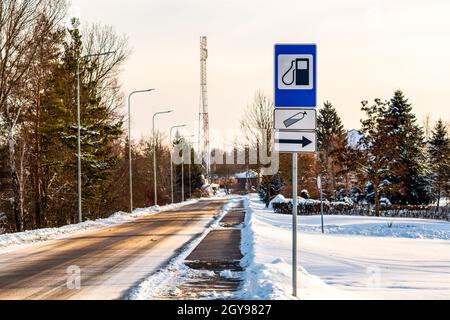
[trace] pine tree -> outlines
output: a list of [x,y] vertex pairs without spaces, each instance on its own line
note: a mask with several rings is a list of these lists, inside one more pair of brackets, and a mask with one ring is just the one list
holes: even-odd
[[366,119],[361,121],[362,127],[361,132],[363,135],[361,142],[363,151],[359,154],[364,156],[360,163],[360,170],[363,174],[368,186],[366,193],[368,193],[368,200],[373,200],[375,207],[375,212],[376,216],[380,216],[380,197],[385,185],[384,181],[387,170],[386,149],[388,145],[384,142],[385,138],[382,133],[384,129],[383,124],[384,114],[387,103],[382,102],[380,99],[375,99],[374,104],[369,105],[368,101],[362,101],[362,111],[366,113]]
[[[364,161],[366,152],[361,146],[361,141],[359,141],[357,146],[347,145],[344,153],[343,154],[343,172],[345,179],[346,188],[345,191],[345,195],[352,198],[354,201],[358,202],[361,198],[363,193],[364,187],[365,173],[359,169]],[[339,200],[343,200],[342,198]]]
[[446,128],[442,120],[439,120],[436,125],[432,133],[432,136],[429,142],[429,157],[431,172],[431,178],[433,197],[437,200],[436,211],[439,211],[440,200],[442,193],[448,191],[450,184],[450,140],[447,134]]
[[427,180],[427,162],[424,144],[424,135],[422,130],[417,123],[416,118],[412,111],[412,106],[405,97],[401,90],[397,90],[390,101],[389,105],[384,114],[383,127],[384,142],[388,147],[386,150],[386,156],[389,162],[388,173],[386,182],[389,183],[388,192],[393,203],[408,204],[412,204],[429,203],[430,197]]
[[[58,207],[53,210],[58,220],[57,225],[75,222],[76,201],[77,143],[77,103],[76,76],[77,62],[83,49],[82,37],[78,28],[78,22],[74,19],[72,23],[72,28],[68,30],[69,38],[64,44],[64,50],[61,62],[54,71],[49,87],[43,100],[44,106],[42,112],[43,124],[41,128],[42,146],[41,158],[43,163],[47,166],[47,179],[58,179],[56,185],[63,185],[57,192],[61,203],[71,203],[70,207]],[[122,122],[101,103],[96,82],[92,80],[91,76],[97,66],[85,60],[80,60],[80,98],[82,126],[81,131],[82,183],[84,209],[86,217],[92,219],[102,212],[102,207],[106,204],[104,194],[108,187],[108,179],[117,163],[117,154],[113,152],[113,144],[121,135]]]
[[266,206],[268,206],[270,202],[272,197],[279,194],[284,184],[283,180],[280,174],[278,174],[268,177],[268,178],[266,183],[262,183],[260,193],[259,192],[260,199],[266,203]]
[[[48,209],[48,192],[47,188],[50,178],[45,173],[45,166],[43,163],[42,144],[42,132],[41,128],[49,119],[45,117],[45,103],[50,81],[53,79],[54,72],[58,67],[62,52],[61,48],[63,44],[63,40],[66,34],[64,27],[58,27],[46,34],[42,39],[39,46],[34,60],[27,75],[29,82],[30,102],[32,107],[27,110],[26,117],[28,125],[24,126],[21,134],[24,139],[28,141],[30,155],[32,159],[30,165],[30,176],[33,188],[28,192],[33,199],[33,203],[34,221],[33,226],[39,228],[45,226],[46,222],[46,213]],[[49,23],[45,17],[41,17],[41,24]]]
[[318,144],[324,179],[324,190],[331,190],[331,196],[336,199],[335,195],[338,190],[338,182],[342,172],[342,158],[345,152],[346,142],[346,134],[340,118],[332,104],[329,102],[325,102],[323,107],[320,111],[318,118]]
[[[81,83],[81,113],[82,125],[81,136],[83,187],[83,195],[85,202],[93,204],[87,207],[87,216],[91,219],[97,218],[105,204],[104,194],[108,187],[108,178],[111,174],[113,169],[118,163],[118,156],[112,152],[112,144],[122,135],[122,120],[110,111],[107,105],[102,103],[97,80],[92,76],[96,74],[99,67],[98,61],[96,59],[87,61],[81,61],[80,75]],[[81,52],[82,44],[82,39],[76,23],[70,32],[72,37],[73,50],[69,50],[69,57],[73,59],[72,52],[77,54]],[[67,142],[70,146],[74,145],[75,140],[70,137]],[[73,132],[76,128],[74,120],[72,127],[69,127],[69,132]],[[75,115],[75,109],[72,109],[73,114]],[[89,217],[89,209],[92,215]],[[71,66],[73,61],[69,61]],[[80,56],[74,56],[78,59]]]

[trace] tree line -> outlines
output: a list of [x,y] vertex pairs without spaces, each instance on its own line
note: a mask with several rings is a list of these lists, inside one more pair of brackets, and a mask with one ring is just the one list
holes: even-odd
[[[126,36],[117,34],[112,27],[93,24],[81,27],[78,19],[72,19],[70,25],[66,26],[68,3],[64,0],[7,0],[0,3],[0,231],[11,232],[46,227],[56,227],[77,222],[77,64],[80,64],[81,145],[82,173],[82,196],[84,217],[89,220],[109,216],[113,211],[128,210],[128,141],[123,129],[124,116],[122,112],[124,96],[118,79],[123,65],[130,53]],[[134,201],[137,207],[147,207],[153,204],[153,151],[157,154],[158,196],[160,203],[170,203],[170,147],[164,144],[164,135],[158,133],[153,137],[132,143],[132,157],[134,169]],[[198,189],[200,172],[195,165],[192,169],[192,179]],[[84,59],[80,57],[101,52],[115,52],[109,55]],[[180,166],[175,166],[175,183],[180,182]],[[177,191],[177,199],[182,198]]]
[[[77,222],[77,63],[80,67],[82,195],[84,217],[91,220],[108,216],[115,211],[129,211],[128,176],[129,163],[128,144],[132,144],[134,202],[136,207],[147,207],[154,204],[153,167],[153,153],[157,159],[158,204],[171,203],[170,173],[171,169],[170,155],[172,144],[184,140],[179,135],[168,145],[163,142],[168,138],[163,133],[138,141],[128,141],[123,124],[126,119],[122,111],[124,96],[119,80],[120,71],[130,53],[126,36],[117,34],[111,26],[91,25],[81,27],[78,19],[72,19],[70,25],[66,25],[68,5],[65,0],[7,0],[0,3],[0,231],[13,232],[45,227],[56,227]],[[330,200],[352,199],[357,202],[379,203],[386,201],[396,204],[425,204],[436,201],[438,207],[440,197],[449,193],[450,144],[445,123],[439,120],[433,130],[423,129],[417,122],[410,103],[400,90],[389,100],[362,101],[361,108],[365,115],[357,132],[353,132],[358,138],[356,144],[349,145],[348,136],[336,109],[327,101],[319,111],[318,127],[319,153],[315,155],[300,155],[299,160],[299,182],[303,197],[318,197],[317,176],[321,174],[326,198]],[[236,150],[256,146],[270,153],[273,139],[273,101],[260,91],[247,109],[241,122],[246,141],[236,141]],[[259,187],[262,196],[267,202],[275,195],[281,192],[287,195],[291,194],[291,157],[281,153],[278,173],[272,176],[263,176]],[[184,197],[200,193],[204,181],[202,165],[184,165]],[[213,174],[231,177],[238,171],[253,169],[261,174],[262,165],[215,165]],[[174,166],[175,201],[181,200],[181,165]],[[111,55],[81,59],[83,56],[102,52],[115,52]]]
[[[328,101],[319,109],[318,122],[318,144],[319,152],[315,155],[299,155],[299,186],[303,197],[318,198],[317,176],[321,176],[325,198],[334,201],[350,199],[354,202],[374,204],[377,215],[381,204],[415,205],[435,203],[438,211],[441,197],[449,195],[450,181],[450,141],[447,128],[443,120],[439,120],[430,131],[429,138],[425,138],[423,127],[419,125],[411,105],[402,91],[397,90],[390,100],[375,99],[371,102],[362,100],[361,108],[364,114],[359,130],[346,131],[336,108]],[[292,164],[290,154],[280,154],[280,170],[276,175],[263,177],[260,189],[261,196],[267,203],[278,193],[290,195],[292,190],[291,183]],[[264,128],[272,135],[272,116],[273,102],[259,91],[254,101],[248,108],[242,122],[244,129],[251,132],[256,128]],[[252,169],[259,170],[261,166],[256,166]]]

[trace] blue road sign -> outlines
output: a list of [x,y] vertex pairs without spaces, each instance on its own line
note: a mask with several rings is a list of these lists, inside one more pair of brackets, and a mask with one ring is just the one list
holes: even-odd
[[275,108],[288,107],[317,107],[317,95],[316,91],[317,87],[317,46],[314,44],[279,44],[275,46]]

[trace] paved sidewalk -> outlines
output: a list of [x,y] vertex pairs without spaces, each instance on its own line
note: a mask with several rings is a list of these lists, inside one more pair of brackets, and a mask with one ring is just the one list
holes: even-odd
[[234,271],[241,271],[240,262],[242,255],[240,248],[241,234],[241,229],[220,229],[211,231],[199,245],[187,258],[185,264],[194,269],[217,271],[229,270]]
[[229,211],[220,222],[221,229],[212,230],[193,251],[185,260],[185,264],[193,270],[205,271],[205,275],[193,279],[189,279],[179,287],[184,296],[190,298],[215,295],[217,298],[224,299],[231,296],[240,288],[241,282],[240,274],[243,271],[240,262],[243,257],[240,249],[241,239],[241,230],[240,226],[244,223],[246,212],[243,201],[239,201]]

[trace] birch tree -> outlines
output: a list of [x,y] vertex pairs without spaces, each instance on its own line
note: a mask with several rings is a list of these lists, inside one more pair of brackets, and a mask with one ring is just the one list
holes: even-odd
[[[261,154],[258,149],[266,147],[263,154],[268,156],[272,151],[273,125],[273,113],[274,105],[273,101],[262,92],[258,91],[255,96],[253,103],[249,105],[245,111],[244,116],[241,122],[241,127],[246,135],[247,141],[250,145],[256,146],[259,155],[258,159],[262,162]],[[265,189],[268,190],[265,194],[265,200],[267,204],[272,196],[270,184],[271,184],[271,177],[266,175],[262,178],[265,185]],[[256,169],[259,175],[261,175],[261,163],[258,163]]]
[[[24,111],[29,105],[29,82],[26,76],[35,58],[43,38],[58,25],[65,15],[67,6],[65,0],[7,0],[1,2],[0,7],[0,113],[6,130],[8,150],[8,163],[12,195],[12,204],[16,230],[21,232],[24,226],[23,219],[24,212],[21,180],[17,170],[16,135],[19,129]],[[41,23],[44,19],[49,23]]]

